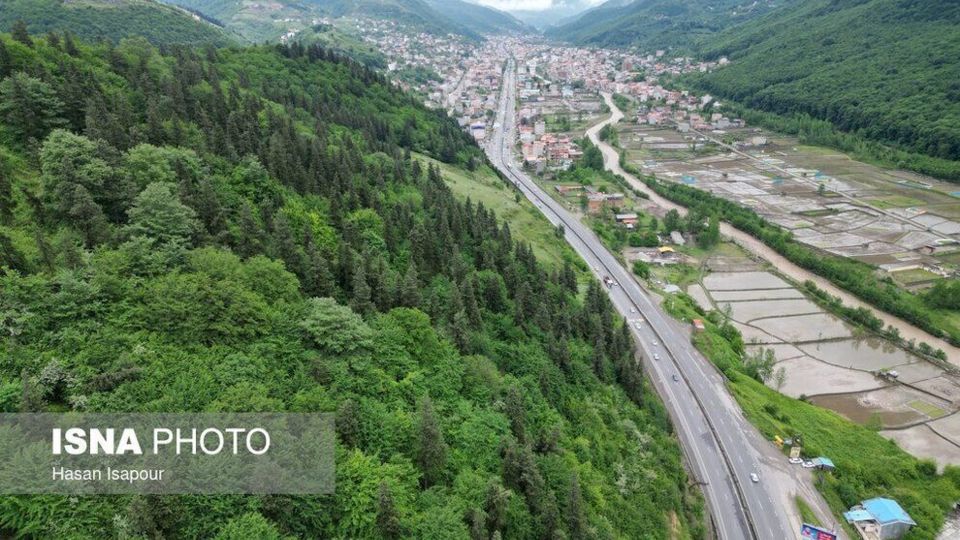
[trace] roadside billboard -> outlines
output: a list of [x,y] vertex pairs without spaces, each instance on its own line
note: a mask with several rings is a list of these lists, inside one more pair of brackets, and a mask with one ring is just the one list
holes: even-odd
[[816,526],[807,524],[803,524],[802,526],[800,535],[802,540],[837,540],[837,536],[834,532],[826,530]]

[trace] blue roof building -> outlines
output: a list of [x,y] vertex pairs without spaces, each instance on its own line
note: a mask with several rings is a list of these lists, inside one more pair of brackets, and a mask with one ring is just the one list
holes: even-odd
[[865,538],[873,537],[882,540],[895,540],[901,538],[910,528],[916,524],[897,502],[891,499],[883,498],[875,498],[864,501],[844,514],[845,519],[849,522],[854,524]]
[[835,466],[831,459],[822,456],[812,460],[815,467],[824,470],[833,471],[835,468]]

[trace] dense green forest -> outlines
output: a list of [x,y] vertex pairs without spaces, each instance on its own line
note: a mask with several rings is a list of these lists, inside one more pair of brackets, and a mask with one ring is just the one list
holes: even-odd
[[[732,64],[714,72],[694,77],[692,83],[710,93],[734,100],[746,106],[790,117],[825,120],[842,132],[890,145],[896,149],[933,158],[925,160],[915,155],[885,155],[880,151],[872,152],[902,166],[960,181],[960,165],[949,162],[960,160],[960,3],[943,0],[919,2],[908,0],[818,0],[785,7],[749,23],[731,29],[703,43],[703,50],[708,59],[728,55]],[[838,137],[808,124],[804,130],[814,142]],[[835,145],[855,150],[853,142],[833,141]]]
[[423,155],[466,169],[487,167],[479,150],[451,119],[422,107],[380,75],[316,46],[265,46],[243,49],[156,49],[142,39],[92,45],[21,35],[0,35],[0,327],[0,411],[287,411],[336,413],[337,492],[330,496],[224,496],[0,497],[0,536],[41,538],[552,538],[704,538],[702,499],[688,483],[666,413],[641,375],[630,334],[595,281],[581,284],[581,272],[570,262],[545,266],[483,205],[455,198],[437,167],[424,165]]
[[61,32],[68,31],[79,37],[90,40],[105,39],[116,43],[125,36],[140,35],[157,45],[176,44],[205,44],[226,45],[235,39],[210,22],[195,19],[185,11],[150,0],[82,0],[76,1],[54,0],[3,0],[0,4],[0,31],[10,31],[17,20],[26,21],[30,33],[44,33],[51,30]]
[[548,36],[581,45],[636,48],[642,51],[651,51],[657,49],[673,49],[688,52],[700,41],[726,28],[754,18],[790,0],[764,0],[752,2],[740,0],[638,0],[631,2],[613,0],[547,31]]

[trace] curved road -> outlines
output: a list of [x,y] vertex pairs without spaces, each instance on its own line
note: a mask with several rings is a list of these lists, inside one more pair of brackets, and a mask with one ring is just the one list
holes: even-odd
[[[720,229],[721,233],[752,253],[771,263],[780,272],[799,282],[807,280],[813,281],[820,288],[841,299],[844,304],[855,308],[862,307],[869,309],[886,325],[892,325],[900,330],[900,334],[905,340],[914,339],[918,342],[926,342],[935,348],[939,348],[946,352],[948,359],[952,364],[960,366],[960,349],[940,338],[936,337],[896,316],[881,310],[861,300],[852,294],[838,287],[828,280],[796,265],[756,238],[743,231],[735,228],[726,222],[721,222]],[[688,209],[660,196],[641,181],[620,167],[618,151],[606,143],[599,140],[599,131],[608,124],[615,124],[623,118],[623,114],[613,101],[610,94],[604,92],[602,95],[611,112],[611,116],[587,130],[587,136],[603,152],[605,167],[613,173],[623,176],[631,186],[649,195],[651,201],[666,209],[675,209],[683,215]]]
[[[564,226],[566,239],[599,277],[610,276],[616,283],[609,291],[613,304],[629,322],[643,355],[648,376],[662,397],[672,417],[694,479],[702,485],[718,536],[724,540],[797,538],[801,521],[794,511],[793,496],[800,494],[816,508],[822,521],[829,523],[833,517],[813,488],[807,473],[787,469],[785,458],[743,416],[735,402],[727,392],[724,379],[691,344],[687,329],[662,312],[655,302],[593,234],[518,168],[513,159],[516,77],[515,63],[510,59],[505,70],[496,127],[486,149],[492,163],[510,179],[526,197],[535,203],[552,224]],[[759,475],[759,482],[750,481],[753,473]]]

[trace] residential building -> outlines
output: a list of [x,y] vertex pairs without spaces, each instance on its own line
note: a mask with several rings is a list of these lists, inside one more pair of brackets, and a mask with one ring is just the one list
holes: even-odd
[[864,501],[844,514],[844,518],[850,523],[854,525],[861,537],[865,540],[896,540],[904,536],[916,523],[895,500],[884,498],[875,498]]

